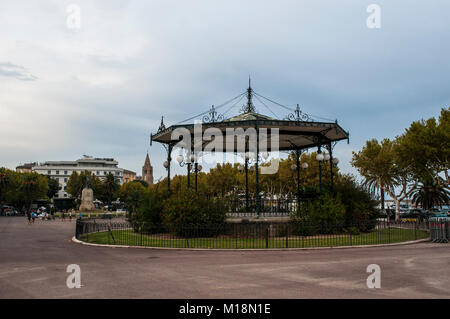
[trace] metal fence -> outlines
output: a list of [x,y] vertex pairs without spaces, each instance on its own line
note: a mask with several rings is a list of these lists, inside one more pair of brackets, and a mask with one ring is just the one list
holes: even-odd
[[448,243],[450,240],[450,217],[433,217],[435,218],[430,218],[429,222],[430,234],[430,238],[432,242],[443,243]]
[[397,223],[379,221],[349,225],[323,223],[315,224],[300,222],[271,223],[263,222],[228,223],[221,225],[194,225],[172,226],[162,225],[132,224],[126,221],[89,219],[77,219],[76,226],[76,238],[83,241],[102,244],[153,247],[182,248],[249,249],[326,247],[385,244],[429,238],[428,223],[421,223],[412,221]]

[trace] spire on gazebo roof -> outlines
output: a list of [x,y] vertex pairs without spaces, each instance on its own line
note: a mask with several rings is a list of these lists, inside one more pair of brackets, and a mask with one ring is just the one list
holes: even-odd
[[249,86],[247,90],[247,103],[248,104],[244,105],[242,110],[244,114],[249,113],[255,113],[255,108],[253,104],[252,99],[253,91],[251,87],[251,79],[249,75]]

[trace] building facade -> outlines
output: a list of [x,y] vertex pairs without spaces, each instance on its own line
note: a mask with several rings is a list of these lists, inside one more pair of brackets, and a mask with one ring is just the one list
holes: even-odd
[[60,188],[58,192],[55,196],[55,198],[69,198],[70,196],[66,191],[68,181],[72,173],[76,172],[79,174],[87,170],[101,179],[104,180],[108,174],[112,174],[119,180],[121,185],[124,183],[124,169],[118,167],[118,162],[111,158],[94,158],[86,155],[82,158],[75,161],[48,161],[32,167],[32,171],[45,175],[57,180],[59,182]]
[[25,163],[16,167],[16,172],[23,173],[28,173],[32,172],[32,168],[38,164],[35,162],[32,163]]
[[136,172],[135,172],[128,170],[124,169],[123,174],[123,179],[124,183],[130,182],[135,180],[137,179]]

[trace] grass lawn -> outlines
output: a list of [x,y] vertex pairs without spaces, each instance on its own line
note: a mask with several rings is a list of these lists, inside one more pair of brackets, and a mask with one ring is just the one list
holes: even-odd
[[270,237],[267,243],[266,238],[232,238],[223,236],[207,238],[178,238],[170,234],[160,234],[146,235],[135,233],[132,229],[114,230],[110,232],[100,232],[80,235],[79,239],[90,243],[122,245],[156,247],[187,248],[209,248],[232,249],[269,248],[280,248],[327,247],[361,245],[371,245],[378,244],[395,243],[419,239],[428,238],[429,234],[427,231],[392,227],[358,235],[329,235],[311,236],[303,237],[299,236],[281,237]]

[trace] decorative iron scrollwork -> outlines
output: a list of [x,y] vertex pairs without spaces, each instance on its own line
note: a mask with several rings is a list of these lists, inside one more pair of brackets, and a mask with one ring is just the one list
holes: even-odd
[[286,116],[285,120],[296,121],[300,122],[301,121],[305,121],[312,122],[313,120],[308,114],[304,113],[300,110],[298,103],[296,109],[294,112],[295,113],[291,113]]
[[208,115],[203,116],[203,120],[202,118],[203,123],[212,123],[219,122],[224,120],[224,118],[222,114],[218,114],[213,104],[212,106],[208,114]]

